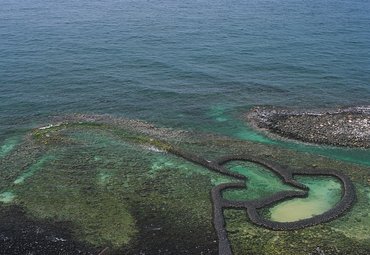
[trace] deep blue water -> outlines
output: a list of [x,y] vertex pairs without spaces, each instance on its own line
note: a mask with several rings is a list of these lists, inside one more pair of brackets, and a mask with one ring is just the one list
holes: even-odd
[[232,119],[253,105],[274,105],[294,107],[328,107],[370,104],[370,0],[250,0],[246,1],[174,0],[67,0],[63,1],[19,0],[2,0],[0,8],[0,142],[52,115],[70,113],[105,113],[151,121],[166,126],[237,134],[239,125]]

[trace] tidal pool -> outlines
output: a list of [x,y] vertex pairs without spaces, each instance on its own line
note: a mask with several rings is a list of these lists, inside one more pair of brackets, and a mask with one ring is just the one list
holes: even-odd
[[308,198],[298,198],[279,203],[270,209],[270,219],[279,222],[290,222],[308,218],[321,214],[331,209],[341,199],[341,186],[340,182],[331,177],[312,177],[300,176],[295,178],[300,182],[306,185],[309,189]]
[[239,190],[234,189],[232,190],[227,190],[223,192],[223,198],[230,200],[236,200],[241,201],[246,200],[250,200],[268,197],[278,192],[288,190],[296,190],[294,187],[284,184],[280,178],[270,170],[263,167],[257,164],[245,161],[237,161],[226,164],[233,171],[248,177],[245,189]]

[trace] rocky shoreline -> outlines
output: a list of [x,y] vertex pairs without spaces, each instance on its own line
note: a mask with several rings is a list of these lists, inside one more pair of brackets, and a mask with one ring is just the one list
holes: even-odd
[[320,144],[349,147],[370,148],[370,106],[362,106],[360,107],[355,107],[341,108],[329,110],[319,110],[309,111],[270,107],[256,107],[250,110],[245,116],[247,121],[255,128],[268,131],[283,137],[311,143]]

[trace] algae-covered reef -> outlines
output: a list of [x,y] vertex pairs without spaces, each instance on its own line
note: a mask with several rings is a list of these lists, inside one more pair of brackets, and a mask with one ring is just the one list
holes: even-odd
[[[139,121],[120,119],[107,116],[74,115],[55,118],[47,125],[30,131],[21,143],[0,157],[0,206],[3,223],[0,227],[0,247],[7,248],[8,254],[17,254],[15,240],[22,240],[22,246],[35,253],[55,253],[50,245],[55,243],[61,254],[190,254],[320,254],[368,254],[370,250],[370,207],[370,169],[363,166],[347,164],[325,158],[217,135],[202,134],[157,127]],[[290,206],[296,206],[307,201],[324,200],[329,197],[310,196],[310,189],[298,177],[303,175],[313,183],[318,182],[322,176],[339,185],[339,190],[333,190],[330,194],[337,196],[327,209],[297,218],[292,217],[290,222],[278,222],[276,206],[284,207],[283,201],[290,200]],[[15,215],[19,220],[16,225],[3,222],[14,222]]]
[[294,139],[306,142],[339,146],[370,148],[370,106],[363,106],[361,107],[354,107],[334,109],[314,110],[310,111],[304,110],[299,110],[271,107],[256,107],[252,109],[246,114],[246,118],[253,126],[261,129],[265,129],[283,137]]

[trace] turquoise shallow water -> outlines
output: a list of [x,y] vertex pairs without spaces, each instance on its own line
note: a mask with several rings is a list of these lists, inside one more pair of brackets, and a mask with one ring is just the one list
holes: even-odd
[[238,115],[253,105],[271,105],[314,108],[321,107],[368,104],[370,97],[370,34],[369,1],[364,0],[342,1],[327,0],[251,1],[140,1],[121,0],[87,1],[19,1],[3,0],[0,12],[0,133],[1,153],[5,153],[18,136],[30,127],[43,122],[49,116],[72,112],[85,113],[105,113],[150,121],[160,125],[227,134],[240,138],[278,144],[295,149],[323,154],[356,162],[369,163],[366,151],[323,148],[272,141],[245,128],[237,119]]
[[238,139],[254,141],[255,142],[267,144],[271,144],[285,148],[302,152],[324,156],[347,162],[360,164],[369,166],[370,164],[369,149],[326,146],[304,143],[292,140],[275,138],[266,136],[264,133],[256,131],[247,125],[242,119],[242,117],[238,118],[239,114],[230,112],[220,106],[219,106],[209,112],[209,114],[213,117],[215,124],[211,127],[203,127],[205,132],[216,132],[228,135]]

